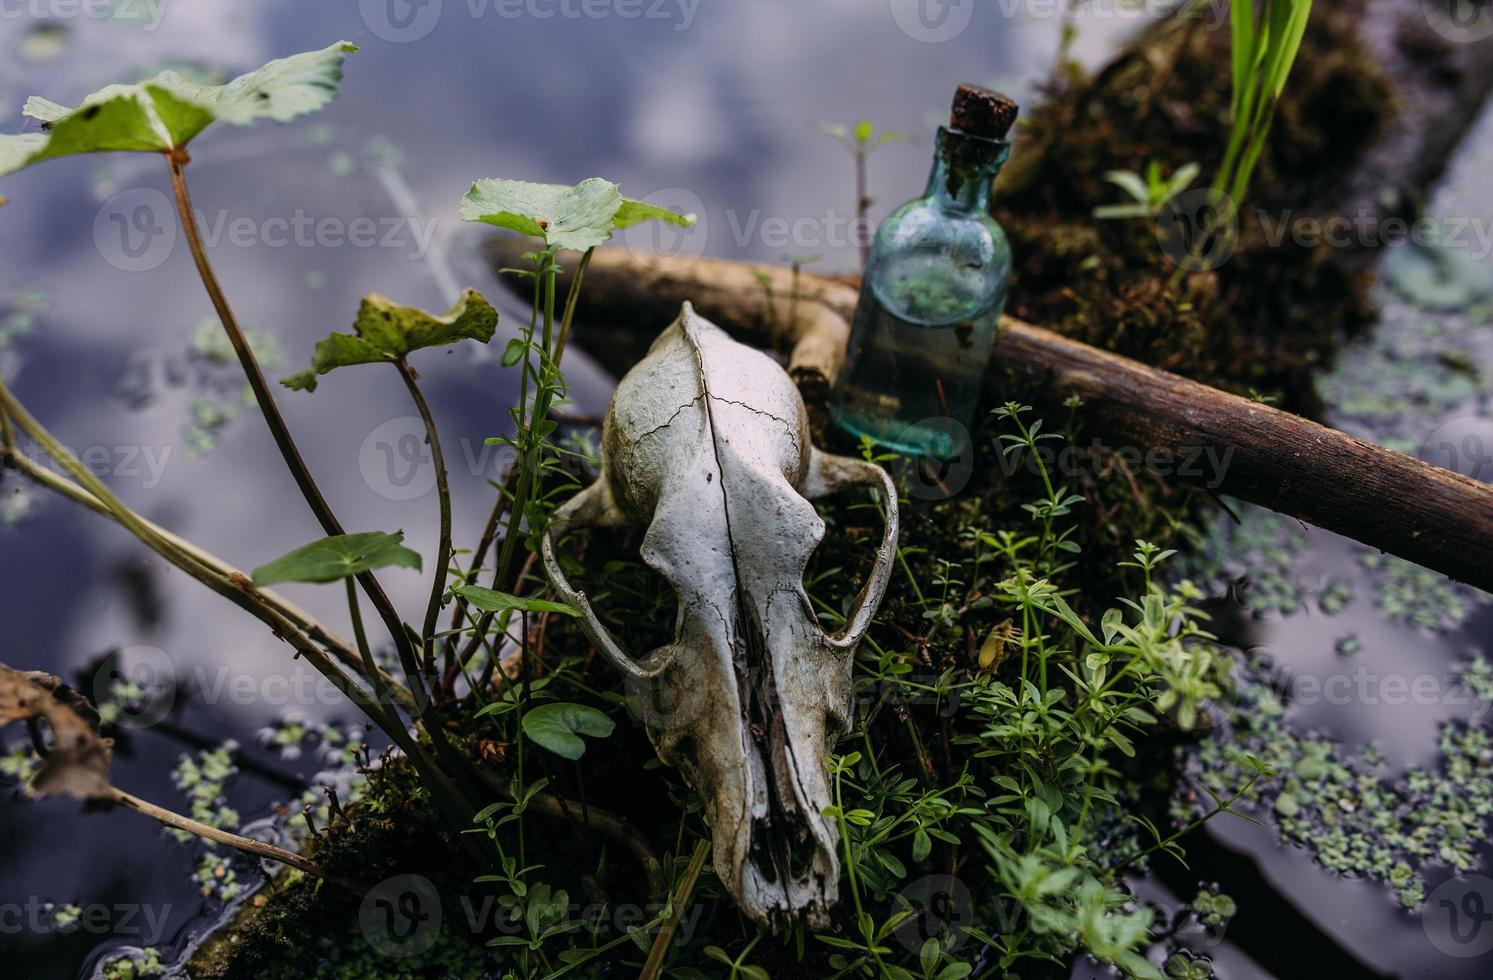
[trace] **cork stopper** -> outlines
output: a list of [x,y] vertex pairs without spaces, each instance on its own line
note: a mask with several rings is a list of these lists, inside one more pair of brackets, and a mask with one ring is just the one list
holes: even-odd
[[989,139],[1004,140],[1019,111],[1017,103],[1005,95],[986,88],[967,83],[960,85],[954,97],[951,114],[951,128],[972,135]]

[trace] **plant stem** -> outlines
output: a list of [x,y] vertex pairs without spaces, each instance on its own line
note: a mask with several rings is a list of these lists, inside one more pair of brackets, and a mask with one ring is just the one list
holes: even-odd
[[[383,683],[401,707],[414,713],[417,705],[406,689],[380,668],[375,676],[370,677],[355,648],[300,608],[272,590],[262,589],[257,592],[265,603],[304,632],[311,639],[324,647],[343,665],[371,684]],[[80,485],[35,463],[17,450],[9,439],[5,444],[5,462],[36,483],[119,523],[109,507]],[[179,555],[165,555],[174,564],[191,574],[188,564],[194,563],[205,567],[225,579],[244,574],[229,564],[164,528],[136,515],[139,523],[151,531]],[[9,426],[9,417],[0,411],[0,431]]]
[[[236,319],[209,262],[198,229],[183,171],[189,156],[181,149],[167,153],[178,213],[200,277],[245,372],[257,402],[286,463],[311,508],[328,537],[346,533],[320,491],[291,436],[256,359]],[[417,705],[433,706],[409,633],[375,575],[370,570],[355,577],[372,603],[396,647],[409,690]],[[439,760],[455,778],[467,775],[463,761],[453,750],[438,717],[422,725]],[[429,786],[438,798],[448,791],[455,796],[445,801],[447,818],[457,818],[454,829],[463,831],[474,808],[449,779],[440,793],[435,786]],[[422,781],[428,769],[433,778],[442,776],[427,764],[422,769]],[[420,767],[424,756],[410,758]]]
[[109,801],[123,806],[152,818],[169,827],[184,831],[214,842],[225,844],[257,857],[275,860],[321,879],[330,880],[355,893],[362,891],[354,885],[332,878],[316,863],[294,852],[210,826],[135,796],[115,787],[110,787]]
[[556,266],[552,249],[541,254],[541,267],[543,303],[543,328],[540,364],[534,402],[520,439],[524,445],[518,487],[509,509],[509,518],[494,577],[494,590],[510,591],[509,575],[520,537],[520,527],[537,476],[536,471],[540,463],[540,452],[534,441],[533,431],[537,422],[547,414],[546,382],[554,324]]
[[[362,617],[355,584],[351,578],[346,578],[345,582],[350,618],[357,647],[365,672],[373,672],[374,677],[379,677],[379,669],[368,641]],[[380,704],[389,708],[389,718],[392,723],[402,725],[400,718],[393,710],[389,700],[389,691],[378,681],[374,681],[375,693]]]
[[[866,218],[870,202],[868,194],[867,151],[863,148],[858,148],[854,154],[855,160],[858,229],[864,229],[866,225]],[[860,255],[862,272],[867,271],[870,253],[870,242],[863,238],[860,245]]]
[[875,937],[865,928],[866,918],[861,899],[851,840],[849,823],[845,816],[842,792],[842,772],[838,767],[834,774],[834,789],[836,818],[841,841],[845,873],[853,901],[856,917],[856,928],[860,933],[874,961],[880,966],[880,958],[875,949]]
[[[145,544],[208,587],[261,619],[279,636],[289,642],[312,664],[366,711],[370,704],[367,694],[355,684],[292,622],[268,604],[242,573],[230,572],[225,574],[187,553],[179,551],[151,525],[133,512],[105,485],[64,448],[25,410],[4,385],[0,383],[0,405],[43,450],[77,478],[92,495],[117,521]],[[383,727],[388,724],[380,711],[371,711],[370,716]],[[395,727],[402,732],[402,724]]]
[[[510,501],[509,506],[518,501],[520,487],[513,483],[521,472],[517,465],[521,459],[505,472],[498,488],[498,493],[471,561],[468,571],[468,578],[476,576],[494,540],[505,509],[505,501]],[[578,303],[582,282],[595,248],[584,253],[569,287],[551,362],[554,374],[559,377],[559,367],[565,351]],[[454,631],[463,621],[466,601],[458,597],[451,626]],[[530,328],[531,333],[538,320],[541,290],[536,289]],[[479,622],[478,635],[484,634],[491,624],[494,615],[486,612]],[[459,659],[463,661],[470,657],[477,644],[473,641],[463,650]],[[505,589],[496,573],[493,587],[501,592]],[[527,369],[522,378],[523,393],[527,391]],[[447,677],[454,680],[454,673],[448,669]],[[526,396],[521,395],[520,406]],[[505,548],[508,539],[505,535]]]
[[1222,812],[1229,811],[1230,807],[1247,793],[1265,773],[1257,770],[1252,778],[1240,789],[1226,801],[1219,803],[1206,814],[1190,823],[1181,829],[1138,854],[1127,862],[1125,868],[1134,865],[1156,851],[1167,846],[1206,823]]
[[581,285],[595,250],[593,246],[584,253],[578,265],[569,287],[552,360],[557,370],[566,348],[580,293]]
[[167,154],[178,213],[198,273],[244,372],[273,437],[302,494],[329,536],[342,533],[341,527],[321,493],[292,438],[270,390],[266,379],[229,304],[207,257],[196,221],[183,169],[187,159],[184,150]]
[[452,550],[452,515],[448,475],[438,431],[430,408],[417,383],[417,378],[404,359],[400,358],[395,365],[415,404],[425,426],[435,468],[440,517],[440,532],[435,573],[420,636],[425,648],[425,670],[434,670],[434,635],[448,576]]
[[[230,306],[208,259],[197,224],[183,169],[189,159],[185,151],[177,149],[166,153],[179,218],[200,278],[242,367],[257,403],[286,464],[326,535],[337,536],[346,533],[327,503],[299,451],[278,408],[264,375]],[[372,572],[358,575],[358,581],[373,603],[397,647],[411,692],[424,701],[424,686],[412,645],[392,604]]]
[[710,849],[710,841],[701,839],[697,844],[690,862],[670,903],[670,911],[659,931],[639,976],[639,980],[656,980],[662,968],[664,960],[678,925],[683,909],[687,905]]
[[[118,497],[29,414],[4,385],[0,382],[0,410],[6,413],[50,456],[71,473],[110,513],[118,522],[149,547],[223,597],[258,618],[371,718],[407,756],[445,818],[459,831],[469,825],[472,808],[449,778],[432,764],[418,743],[409,735],[400,717],[354,683],[298,626],[271,605],[242,573],[222,573],[186,552],[176,550],[168,539],[126,506]],[[444,733],[437,724],[426,728],[439,755],[444,745]],[[19,455],[7,447],[8,456]]]
[[[627,932],[598,947],[588,951],[583,955],[568,962],[557,970],[546,974],[542,980],[554,980],[614,949],[632,942],[632,935]],[[655,926],[660,925],[662,920],[656,918],[640,927],[645,932]]]

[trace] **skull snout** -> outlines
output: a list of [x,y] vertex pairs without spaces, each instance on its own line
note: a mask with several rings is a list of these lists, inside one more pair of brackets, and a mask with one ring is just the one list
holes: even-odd
[[[662,761],[679,768],[699,795],[712,831],[717,874],[740,897],[744,910],[756,920],[779,927],[804,914],[812,922],[821,921],[835,901],[838,881],[837,835],[821,814],[832,800],[823,769],[834,721],[826,709],[828,691],[818,671],[795,668],[824,656],[816,631],[785,631],[775,637],[775,649],[765,649],[766,636],[752,624],[726,630],[723,616],[684,616],[669,671],[634,688],[635,702]],[[811,642],[784,645],[789,638]]]

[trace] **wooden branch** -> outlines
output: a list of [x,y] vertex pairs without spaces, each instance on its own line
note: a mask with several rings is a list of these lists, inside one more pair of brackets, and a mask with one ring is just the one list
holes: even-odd
[[1011,319],[996,346],[996,358],[1049,378],[1059,391],[1084,398],[1086,420],[1095,429],[1139,447],[1169,450],[1177,460],[1200,450],[1226,462],[1210,475],[1218,492],[1270,508],[1493,592],[1493,486],[1365,441],[1306,419],[1071,340]]
[[[1205,474],[1210,489],[1287,514],[1493,592],[1493,487],[1302,418],[1136,362],[1007,316],[995,349],[996,363],[1049,381],[1059,395],[1079,395],[1086,404],[1085,417],[1092,430],[1125,446],[1167,452],[1177,461],[1200,454],[1221,464]],[[606,329],[602,362],[620,373],[688,298],[699,312],[742,340],[785,351],[809,402],[821,398],[842,362],[843,327],[852,317],[858,291],[850,282],[803,273],[798,279],[796,318],[786,319],[794,278],[791,269],[704,258],[689,264],[618,248],[598,250],[590,266],[579,317]],[[507,253],[524,247],[518,240],[499,239],[489,246],[499,266],[516,264]],[[619,326],[644,326],[648,329],[618,331]],[[617,347],[619,332],[628,345]]]
[[[639,360],[659,329],[673,320],[685,300],[744,342],[786,353],[788,370],[811,403],[823,400],[842,364],[859,286],[777,266],[706,259],[689,261],[666,255],[613,247],[596,249],[592,256],[578,303],[574,331],[579,341],[607,367],[624,369]],[[485,247],[494,269],[522,267],[521,254],[532,246],[523,238],[505,236],[489,239]],[[568,261],[558,286],[567,292],[576,262]],[[517,288],[528,288],[524,280],[507,280]]]

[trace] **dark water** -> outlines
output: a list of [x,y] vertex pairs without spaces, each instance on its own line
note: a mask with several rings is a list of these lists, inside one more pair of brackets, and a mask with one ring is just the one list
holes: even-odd
[[[57,29],[27,15],[0,18],[0,105],[17,106],[33,91],[64,102],[170,64],[231,75],[274,57],[348,38],[364,49],[350,58],[344,95],[325,113],[290,126],[216,130],[194,144],[190,180],[209,232],[221,231],[214,262],[242,321],[284,352],[276,377],[305,365],[315,339],[350,324],[359,295],[375,290],[407,303],[442,309],[461,285],[496,290],[473,250],[481,236],[455,219],[455,205],[474,178],[491,175],[566,182],[597,174],[623,182],[624,193],[699,212],[703,225],[682,248],[767,261],[819,253],[818,270],[853,267],[851,160],[814,126],[869,116],[883,128],[929,135],[957,81],[1001,86],[1025,101],[1050,70],[1060,24],[1041,15],[1006,21],[982,5],[962,33],[905,19],[909,4],[868,0],[599,4],[584,9],[536,1],[525,6],[457,0],[429,5],[181,0],[161,6],[141,2],[145,25],[76,17],[43,2]],[[0,371],[33,413],[97,468],[132,507],[235,563],[249,568],[319,535],[233,374],[193,342],[210,311],[182,242],[165,239],[167,175],[155,156],[62,160],[2,181],[11,203],[0,211]],[[169,774],[180,756],[236,741],[238,771],[226,793],[246,824],[295,799],[330,758],[314,744],[296,753],[266,742],[262,731],[291,715],[310,726],[356,718],[264,631],[79,507],[7,480],[0,487],[0,662],[55,672],[89,690],[101,658],[122,648],[129,662],[165,664],[178,679],[168,720],[131,729],[114,762],[114,782],[141,797],[187,806]],[[171,840],[135,814],[82,814],[71,800],[0,805],[0,951],[7,977],[74,976],[102,946],[179,946],[222,906],[190,879],[203,850]],[[436,507],[402,391],[390,370],[344,370],[314,395],[286,392],[280,403],[340,517],[351,529],[404,529],[416,550],[433,553]],[[1281,890],[1277,900],[1367,961],[1407,975],[1469,975],[1427,949],[1422,928],[1378,887],[1340,880],[1241,821],[1219,836],[1237,852],[1241,892],[1263,877]],[[474,536],[487,509],[485,483],[503,464],[481,440],[505,431],[513,378],[482,350],[427,354],[417,363],[448,442],[459,539]],[[932,146],[924,135],[919,145],[890,144],[872,159],[873,218],[921,188]],[[1364,714],[1306,718],[1348,741],[1375,737],[1412,756],[1433,750],[1434,722]],[[1253,623],[1259,640],[1283,660],[1321,653],[1311,613]],[[1475,630],[1403,638],[1430,663],[1456,658],[1489,636],[1486,617]],[[567,363],[578,412],[603,407],[610,381],[577,353]],[[1082,19],[1078,53],[1094,61],[1137,19]],[[1227,943],[1210,951],[1223,976],[1269,975]],[[337,590],[287,589],[308,610],[341,621]],[[419,579],[392,573],[386,583],[402,609],[424,601]],[[380,244],[345,241],[356,217],[374,219]],[[49,903],[79,905],[85,927],[59,927]],[[1329,574],[1352,561],[1326,545],[1311,552]],[[1377,632],[1372,606],[1349,613],[1362,634]],[[506,301],[502,339],[519,313]],[[294,226],[326,229],[295,241]],[[0,128],[23,131],[13,109]],[[399,32],[389,15],[415,17]]]

